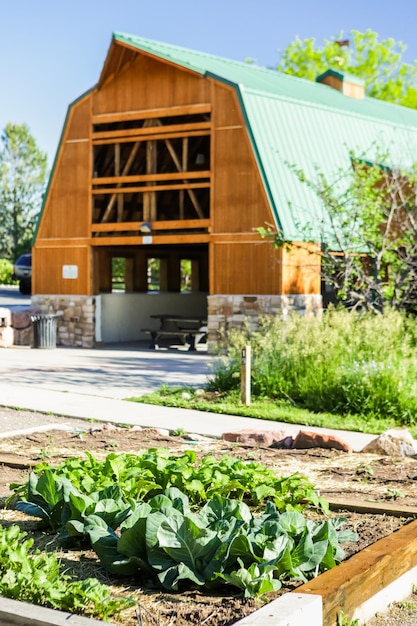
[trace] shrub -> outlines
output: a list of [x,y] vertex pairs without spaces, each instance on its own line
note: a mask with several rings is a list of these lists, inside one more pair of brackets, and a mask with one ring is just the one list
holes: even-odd
[[17,283],[12,279],[13,271],[13,264],[9,260],[5,259],[0,259],[0,285],[11,285]]
[[365,314],[333,309],[325,312],[322,317],[308,318],[294,314],[285,319],[267,317],[262,320],[260,329],[249,336],[245,329],[238,331],[234,330],[227,334],[227,356],[220,360],[210,384],[211,388],[231,389],[239,387],[240,379],[235,373],[239,371],[242,347],[250,341],[252,349],[252,392],[254,396],[284,400],[316,412],[327,412],[343,414],[358,414],[376,417],[392,418],[404,424],[417,423],[417,358],[415,351],[417,340],[417,323],[415,319],[390,310],[381,315]]

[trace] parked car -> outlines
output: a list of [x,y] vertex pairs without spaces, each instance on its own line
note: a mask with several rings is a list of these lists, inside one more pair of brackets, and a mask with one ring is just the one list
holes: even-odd
[[22,294],[27,295],[31,295],[31,284],[32,262],[32,255],[29,253],[20,256],[14,265],[13,279],[19,281],[19,289]]

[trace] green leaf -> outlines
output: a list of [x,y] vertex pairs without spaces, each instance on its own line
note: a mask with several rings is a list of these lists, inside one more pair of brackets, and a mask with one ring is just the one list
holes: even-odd
[[306,527],[306,520],[302,514],[297,512],[285,512],[280,515],[279,521],[279,525],[283,532],[289,535],[299,535],[303,532]]

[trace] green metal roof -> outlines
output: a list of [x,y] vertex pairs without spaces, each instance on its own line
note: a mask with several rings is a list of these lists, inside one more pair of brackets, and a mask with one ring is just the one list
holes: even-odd
[[254,152],[271,205],[277,226],[281,228],[285,237],[302,240],[303,225],[317,220],[322,210],[315,195],[303,184],[299,182],[286,163],[296,164],[309,176],[314,176],[315,163],[329,179],[340,169],[350,167],[349,148],[373,163],[380,150],[389,150],[391,167],[409,168],[417,159],[417,111],[371,98],[357,99],[351,98],[328,86],[283,74],[273,70],[130,35],[114,33],[114,39],[162,59],[234,86],[239,98]]

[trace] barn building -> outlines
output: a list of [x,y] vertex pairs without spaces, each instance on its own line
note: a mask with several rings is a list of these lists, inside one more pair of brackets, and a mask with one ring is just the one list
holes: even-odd
[[393,164],[410,165],[417,158],[417,111],[364,97],[364,89],[360,81],[337,70],[329,70],[314,83],[271,70],[133,36],[114,33],[98,83],[69,106],[33,243],[32,305],[40,311],[59,313],[57,342],[62,345],[90,347],[103,343],[136,341],[146,339],[143,329],[149,327],[151,314],[195,315],[208,320],[209,341],[215,341],[219,330],[237,326],[250,317],[254,328],[260,314],[277,314],[293,309],[314,313],[322,307],[322,287],[318,271],[306,249],[276,250],[258,235],[257,228],[270,224],[294,241],[303,241],[304,226],[318,217],[318,199],[296,176],[288,164],[295,164],[311,175],[316,164],[329,176],[338,168],[349,167],[349,147],[366,155],[371,162],[377,146],[389,148]]

